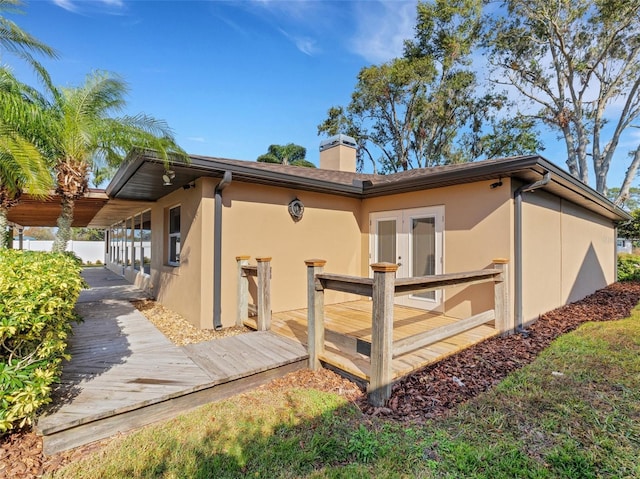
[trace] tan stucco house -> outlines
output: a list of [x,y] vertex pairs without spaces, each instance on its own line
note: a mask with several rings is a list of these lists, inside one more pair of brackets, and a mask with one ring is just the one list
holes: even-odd
[[[495,257],[509,260],[510,311],[518,325],[526,325],[540,314],[583,297],[616,280],[616,222],[628,219],[628,215],[602,196],[541,156],[523,156],[408,171],[389,175],[356,174],[355,143],[348,137],[338,136],[322,142],[319,169],[196,156],[188,164],[174,163],[168,171],[160,160],[148,153],[137,152],[121,167],[106,191],[110,199],[89,225],[109,227],[106,266],[148,290],[162,303],[201,328],[234,326],[237,314],[237,256],[272,257],[271,308],[275,312],[307,307],[305,259],[318,258],[326,260],[325,272],[369,277],[372,262],[398,263],[398,278],[477,270],[489,267]],[[464,318],[491,307],[493,298],[492,285],[482,284],[395,298],[398,303],[421,309],[443,311],[450,316]],[[346,293],[327,292],[327,303],[349,300]]]

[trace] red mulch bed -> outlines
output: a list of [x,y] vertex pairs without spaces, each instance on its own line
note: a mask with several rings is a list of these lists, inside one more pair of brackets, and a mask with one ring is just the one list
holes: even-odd
[[559,336],[575,329],[583,322],[616,320],[627,317],[640,300],[640,282],[615,283],[579,301],[559,308],[543,315],[523,333],[489,339],[444,360],[415,372],[394,385],[392,395],[385,408],[376,408],[367,404],[363,398],[358,404],[365,414],[401,421],[421,422],[427,419],[445,415],[460,404],[486,391],[513,371],[532,362],[540,352]]
[[[278,389],[291,387],[311,387],[340,394],[358,405],[364,414],[405,422],[421,422],[431,418],[447,415],[460,404],[489,389],[511,372],[533,361],[539,352],[548,346],[555,338],[576,328],[583,322],[616,320],[627,317],[640,300],[640,283],[618,283],[599,291],[580,301],[557,309],[542,316],[522,334],[492,338],[431,366],[422,369],[395,384],[387,407],[376,408],[366,404],[366,397],[356,385],[328,370],[316,371],[303,370],[274,381],[265,387],[272,389]],[[15,432],[0,438],[0,477],[30,479],[39,477],[100,448],[102,443],[89,445],[50,457],[43,457],[41,439],[29,430]]]

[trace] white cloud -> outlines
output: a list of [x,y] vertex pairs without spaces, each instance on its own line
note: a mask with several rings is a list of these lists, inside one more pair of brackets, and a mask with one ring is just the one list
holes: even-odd
[[75,4],[74,4],[72,0],[53,0],[53,3],[58,6],[66,10],[73,12],[77,10],[77,8]]
[[354,15],[356,22],[355,32],[351,39],[350,50],[373,63],[385,62],[402,55],[405,40],[413,38],[416,19],[416,1],[392,1],[361,2],[354,3]]
[[309,37],[303,36],[298,36],[290,34],[284,30],[280,28],[280,32],[287,38],[294,43],[297,49],[308,56],[312,56],[320,51],[318,46],[316,40]]
[[311,14],[319,8],[323,7],[322,2],[305,0],[291,1],[269,0],[253,0],[251,3],[277,16],[285,17],[296,20],[305,20],[309,18]]
[[78,12],[81,4],[84,7],[88,7],[105,6],[111,10],[121,9],[125,7],[124,0],[96,0],[90,1],[82,0],[52,0],[53,3],[59,7],[71,12]]
[[417,0],[380,0],[328,2],[307,0],[291,1],[269,0],[253,0],[246,3],[238,3],[268,22],[294,44],[298,50],[307,55],[313,55],[327,49],[328,37],[345,43],[348,50],[372,63],[380,63],[402,55],[404,40],[414,37]]
[[206,143],[206,139],[203,137],[197,136],[193,136],[191,137],[187,137],[187,140],[200,143]]

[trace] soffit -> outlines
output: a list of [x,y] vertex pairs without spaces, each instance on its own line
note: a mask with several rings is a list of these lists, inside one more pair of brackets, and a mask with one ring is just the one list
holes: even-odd
[[[18,204],[8,210],[8,221],[22,226],[45,227],[55,227],[57,224],[57,220],[61,213],[61,197],[54,194],[44,199],[38,199],[23,193]],[[73,227],[87,227],[91,221],[108,201],[108,197],[103,190],[90,189],[85,195],[75,201]]]
[[124,219],[129,218],[150,208],[155,202],[146,201],[124,200],[111,198],[92,219],[88,226],[94,228],[108,228],[113,225],[120,222]]

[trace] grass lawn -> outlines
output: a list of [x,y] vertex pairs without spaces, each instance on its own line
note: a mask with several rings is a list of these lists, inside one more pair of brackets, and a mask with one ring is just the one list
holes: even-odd
[[102,451],[57,473],[55,477],[78,478],[223,478],[246,477],[273,478],[399,478],[403,477],[446,478],[553,478],[640,477],[640,311],[637,307],[630,318],[615,322],[589,323],[555,341],[535,362],[507,378],[489,392],[464,405],[453,416],[419,425],[404,425],[365,418],[355,407],[338,396],[313,390],[257,391],[203,407],[191,413],[113,441]]

